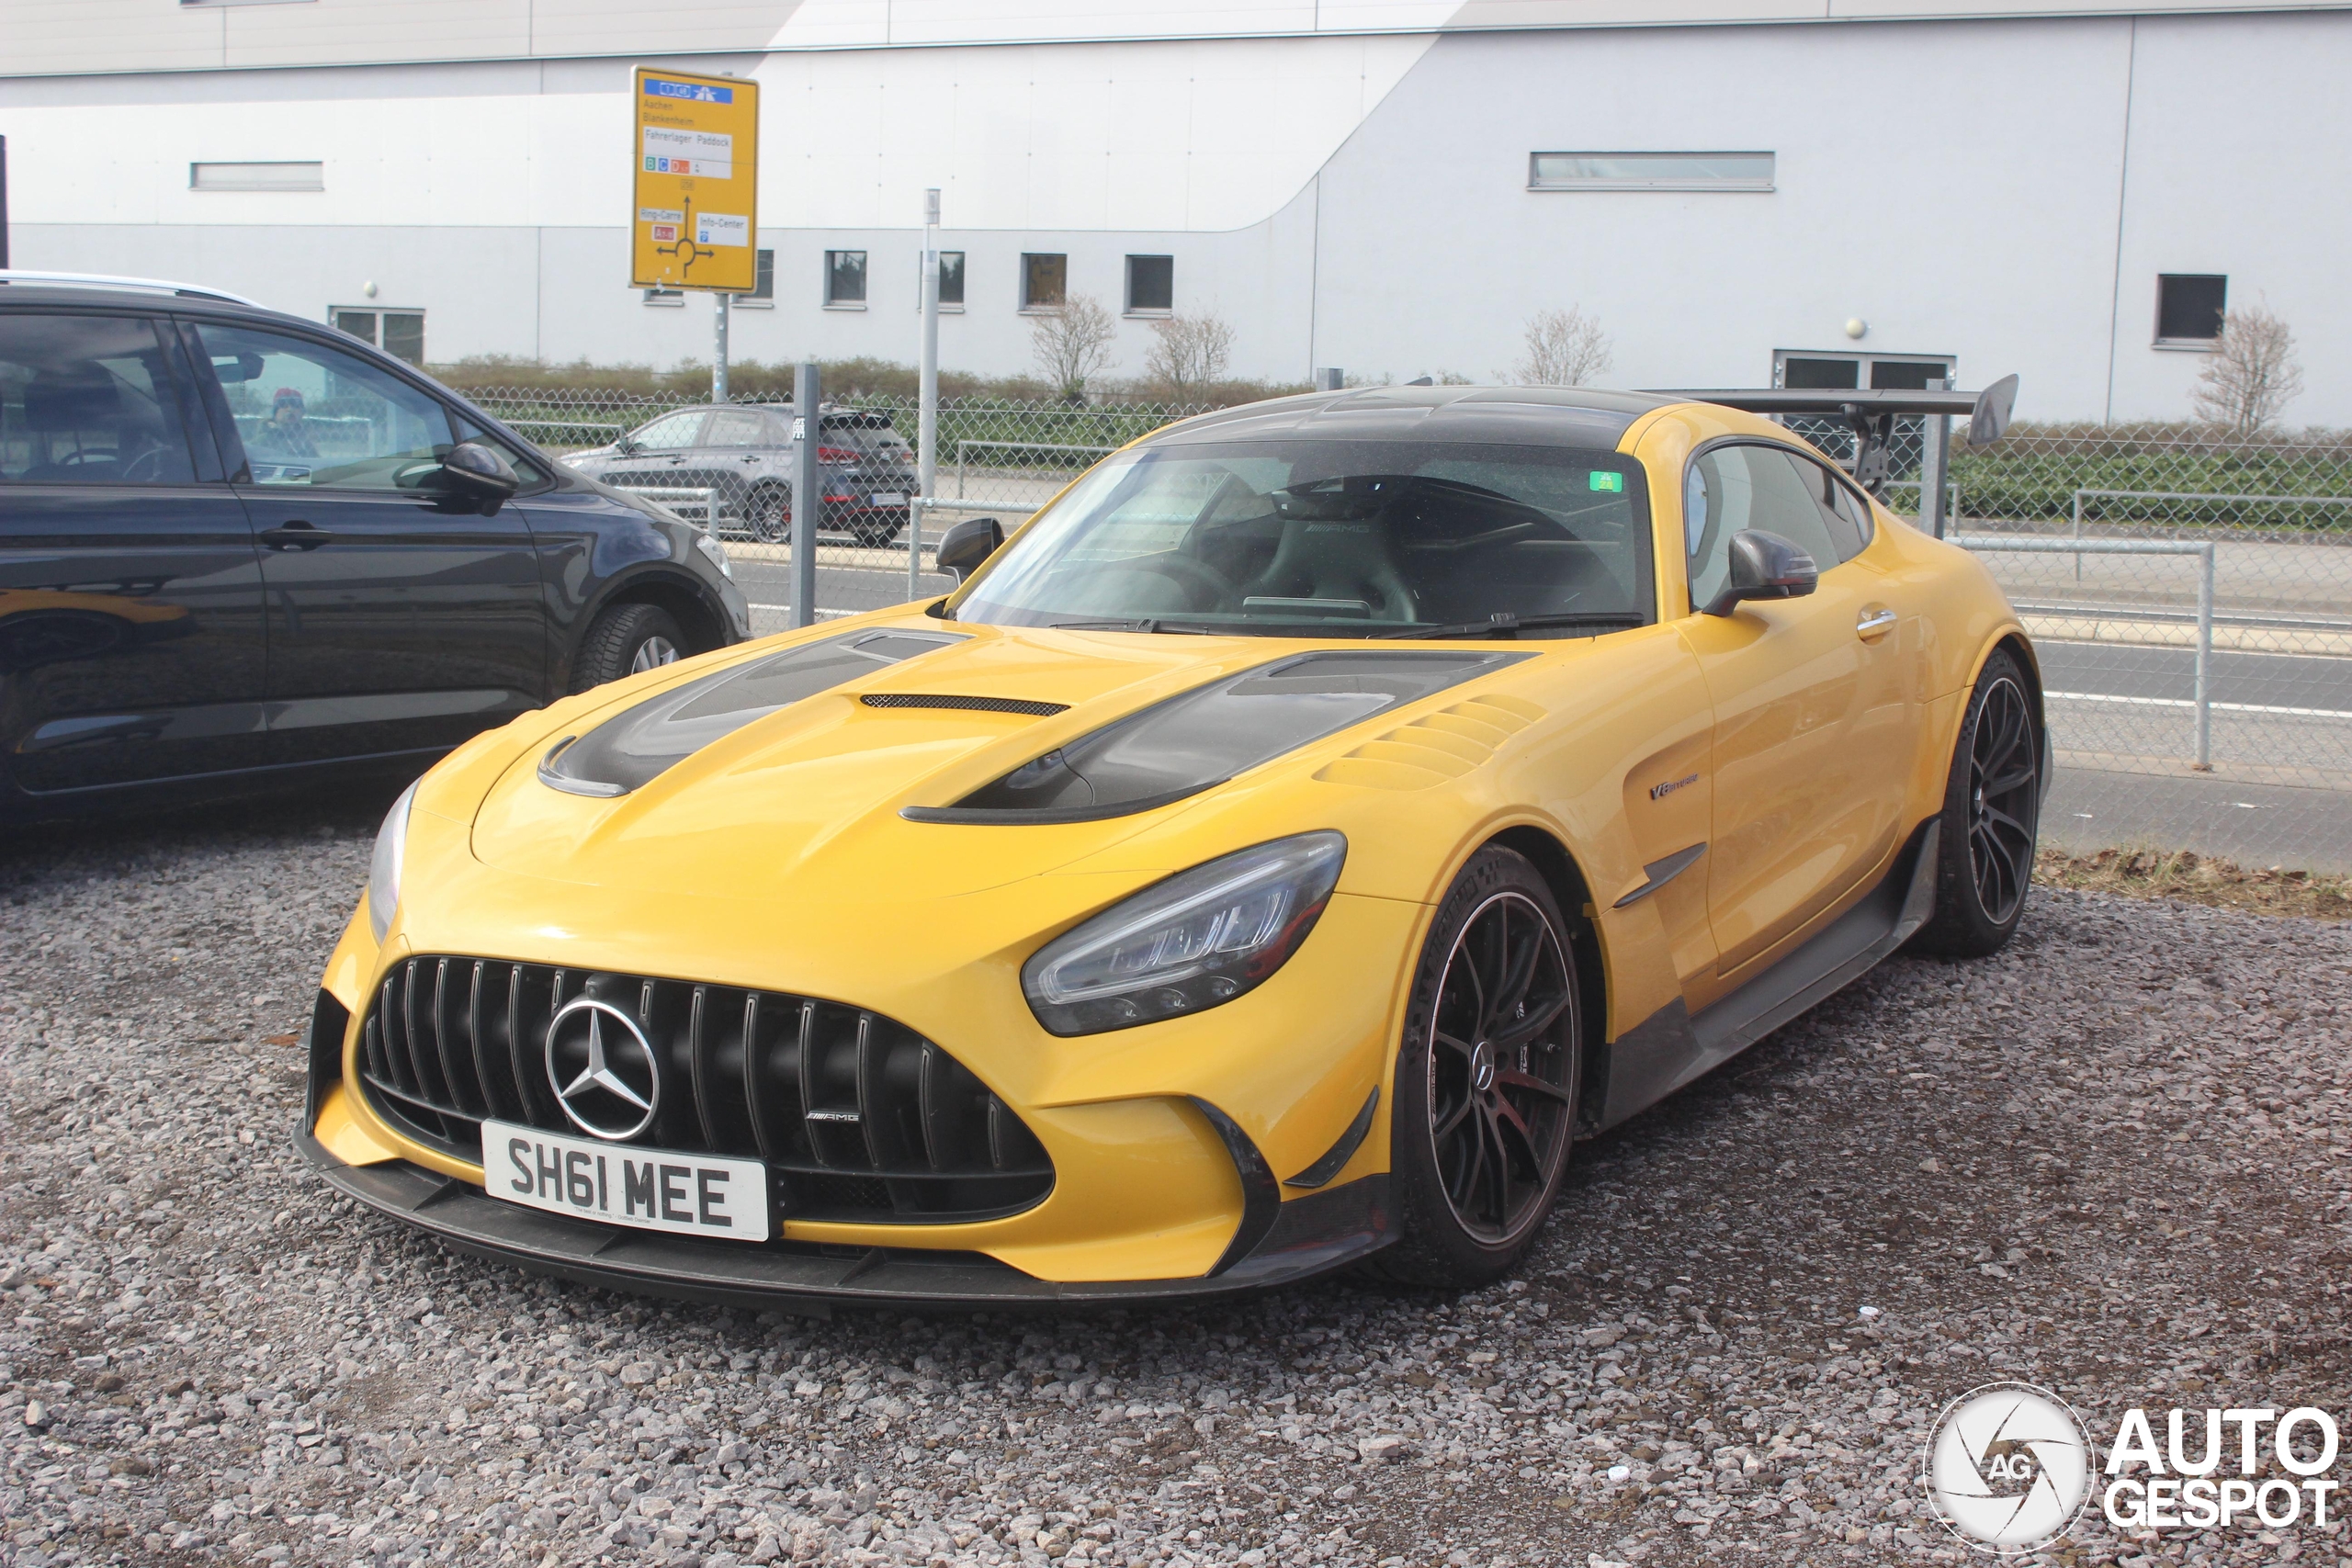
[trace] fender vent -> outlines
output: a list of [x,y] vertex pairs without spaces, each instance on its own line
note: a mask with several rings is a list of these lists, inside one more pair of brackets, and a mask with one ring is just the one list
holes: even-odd
[[1051,702],[973,695],[892,693],[865,693],[859,699],[865,705],[880,708],[922,708],[997,712],[1046,717],[1067,711],[1069,705]]
[[1542,707],[1517,698],[1489,694],[1474,697],[1383,733],[1327,765],[1314,775],[1319,782],[1408,791],[1430,787],[1461,777],[1491,759],[1498,745],[1544,716]]

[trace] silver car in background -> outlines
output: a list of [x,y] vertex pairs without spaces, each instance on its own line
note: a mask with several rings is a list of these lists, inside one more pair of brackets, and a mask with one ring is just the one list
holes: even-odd
[[[562,460],[580,473],[621,489],[641,492],[717,533],[774,543],[788,539],[795,503],[793,476],[804,423],[790,403],[729,404],[683,408],[660,415],[605,446],[570,455]],[[819,467],[822,488],[819,534],[866,546],[888,546],[904,530],[918,481],[913,452],[887,412],[820,405]]]

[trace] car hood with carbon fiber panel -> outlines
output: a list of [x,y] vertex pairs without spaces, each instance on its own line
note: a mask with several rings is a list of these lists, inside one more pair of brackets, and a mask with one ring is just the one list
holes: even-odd
[[685,897],[803,897],[856,905],[975,892],[1063,867],[1140,830],[1154,816],[1321,739],[1532,656],[1515,651],[1033,630],[904,619],[748,649],[741,659],[616,682],[607,704],[575,717],[506,771],[480,807],[471,833],[476,858],[493,867],[550,880]]

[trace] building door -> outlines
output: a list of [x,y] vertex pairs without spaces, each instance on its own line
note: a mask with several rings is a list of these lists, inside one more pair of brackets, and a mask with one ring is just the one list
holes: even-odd
[[533,540],[521,508],[508,504],[491,516],[440,485],[440,463],[455,438],[447,405],[378,364],[300,335],[207,321],[196,328],[233,422],[240,467],[232,474],[255,527],[269,615],[267,703],[271,760],[288,763],[445,749],[539,704],[546,676],[546,615]]
[[142,315],[0,310],[0,749],[17,788],[51,792],[248,768],[264,762],[265,627],[259,564],[246,513],[212,447],[175,335]]

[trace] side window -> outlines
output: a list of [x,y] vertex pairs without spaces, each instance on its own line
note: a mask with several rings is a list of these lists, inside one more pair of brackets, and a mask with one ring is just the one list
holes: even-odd
[[1685,479],[1685,523],[1692,609],[1710,602],[1727,583],[1729,541],[1739,531],[1753,529],[1777,534],[1813,556],[1823,570],[1843,558],[1831,534],[1827,515],[1800,468],[1813,465],[1769,446],[1735,445],[1712,448],[1692,462]]
[[775,445],[775,440],[767,416],[759,410],[746,409],[721,409],[711,414],[708,428],[700,444],[709,447],[741,448]]
[[187,484],[195,480],[187,437],[154,322],[139,318],[0,313],[0,481],[50,484]]
[[633,433],[633,438],[641,449],[652,451],[682,450],[693,446],[707,414],[706,410],[693,409],[675,412],[657,418]]
[[1835,556],[1819,563],[1825,570],[1834,561],[1840,562],[1853,558],[1870,543],[1874,528],[1866,507],[1826,465],[1797,456],[1791,459],[1822,512],[1825,525],[1837,548]]
[[205,354],[227,400],[253,482],[262,485],[386,491],[427,491],[437,485],[440,463],[452,443],[451,426],[443,404],[372,364],[306,339],[243,327],[207,322],[198,325]]

